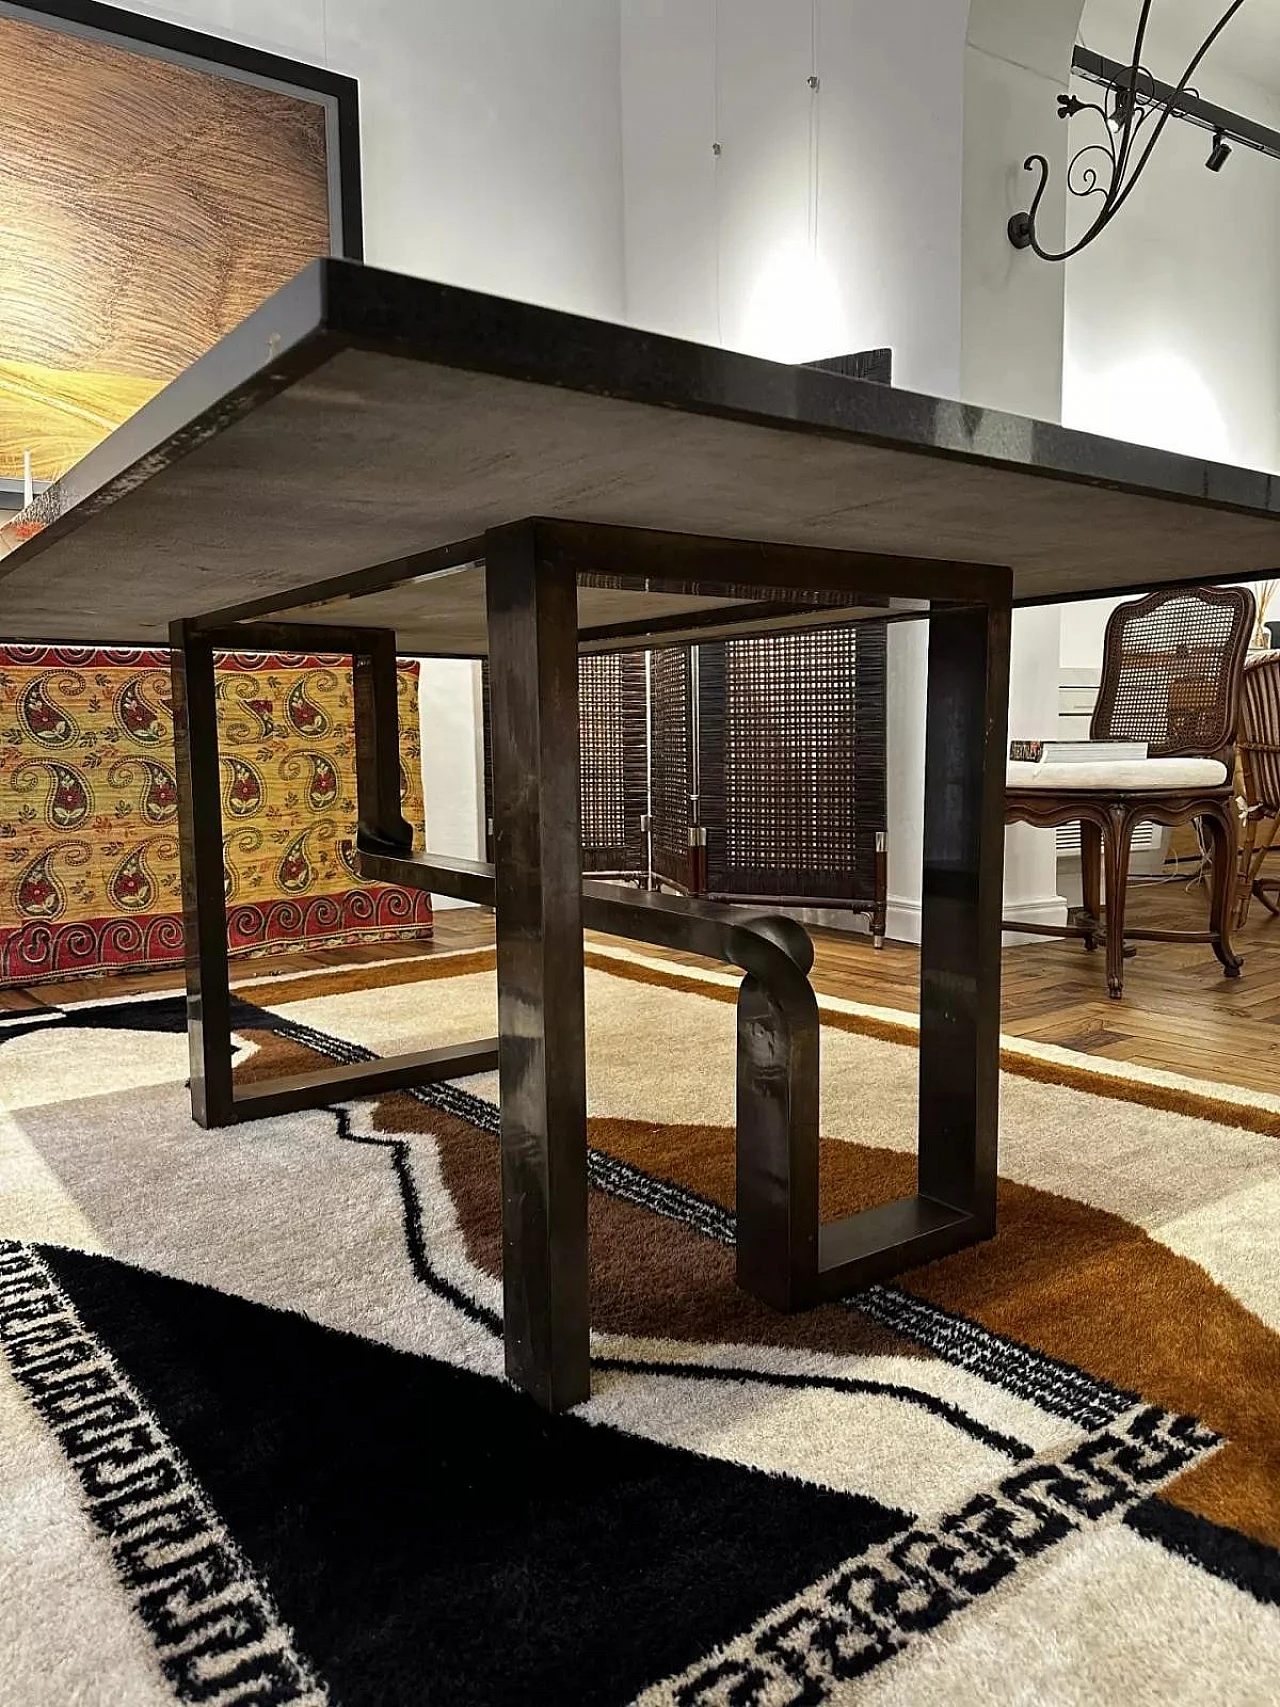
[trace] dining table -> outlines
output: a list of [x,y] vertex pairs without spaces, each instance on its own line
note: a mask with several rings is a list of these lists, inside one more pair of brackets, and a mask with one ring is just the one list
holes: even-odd
[[[714,958],[742,972],[736,1016],[738,1281],[778,1310],[805,1309],[992,1236],[996,1228],[1002,874],[1011,616],[1015,607],[1280,573],[1280,489],[1276,477],[805,366],[787,365],[334,258],[306,267],[0,530],[0,641],[171,648],[193,1119],[209,1128],[498,1068],[506,1358],[509,1376],[550,1411],[577,1405],[591,1391],[583,927]],[[810,941],[793,918],[582,879],[578,656],[865,621],[928,624],[921,894],[917,1179],[912,1195],[824,1224],[818,1206],[820,1037]],[[431,1048],[431,983],[422,985],[422,1050],[241,1084],[233,1073],[215,671],[217,653],[288,648],[351,659],[359,815],[353,857],[364,875],[482,902],[496,909],[497,1036]],[[488,658],[492,699],[493,863],[418,851],[400,811],[396,656]]]

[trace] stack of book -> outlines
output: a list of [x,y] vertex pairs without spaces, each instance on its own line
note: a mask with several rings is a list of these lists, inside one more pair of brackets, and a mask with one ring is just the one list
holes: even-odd
[[1010,742],[1010,760],[1037,763],[1080,763],[1085,764],[1144,760],[1148,758],[1148,743],[1140,741],[1099,740],[1081,741],[1015,741]]

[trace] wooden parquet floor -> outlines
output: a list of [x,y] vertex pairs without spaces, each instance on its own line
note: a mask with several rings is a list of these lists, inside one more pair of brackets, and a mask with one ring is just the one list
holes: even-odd
[[[1227,981],[1206,945],[1140,944],[1138,956],[1126,963],[1126,994],[1118,1003],[1107,998],[1102,953],[1088,954],[1079,943],[1028,938],[1005,951],[1003,963],[1003,1027],[1009,1033],[1119,1061],[1138,1063],[1220,1082],[1280,1092],[1280,923],[1256,902],[1237,944],[1246,961],[1242,978]],[[917,1001],[918,952],[893,942],[877,953],[862,934],[816,931],[813,983],[823,993],[911,1012]],[[261,977],[267,972],[308,970],[356,962],[377,963],[486,945],[493,938],[492,916],[478,908],[439,911],[432,944],[375,945],[236,963],[235,981]],[[83,1000],[177,987],[181,980],[171,973],[142,973],[0,992],[0,1012],[69,1004]],[[1159,928],[1204,929],[1206,894],[1182,881],[1132,884],[1128,904],[1129,923]],[[691,956],[669,955],[672,962],[693,961]]]

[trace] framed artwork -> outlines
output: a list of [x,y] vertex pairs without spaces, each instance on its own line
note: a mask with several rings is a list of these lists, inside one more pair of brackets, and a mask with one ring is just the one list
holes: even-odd
[[85,0],[26,6],[0,0],[0,484],[16,509],[28,472],[37,490],[60,475],[314,257],[328,253],[362,256],[357,92],[353,80]]

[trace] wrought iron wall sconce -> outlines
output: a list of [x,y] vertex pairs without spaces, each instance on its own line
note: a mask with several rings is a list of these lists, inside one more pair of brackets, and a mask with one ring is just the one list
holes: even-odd
[[1214,144],[1206,165],[1215,173],[1221,170],[1232,152],[1227,136],[1266,153],[1280,153],[1280,135],[1201,100],[1191,84],[1198,67],[1245,0],[1233,0],[1200,47],[1175,86],[1159,83],[1142,63],[1153,0],[1143,0],[1131,62],[1126,67],[1077,49],[1072,64],[1076,71],[1105,87],[1102,101],[1085,101],[1070,93],[1058,96],[1058,115],[1063,121],[1085,112],[1096,114],[1102,125],[1102,139],[1077,150],[1068,165],[1066,183],[1071,194],[1082,199],[1100,198],[1100,205],[1089,227],[1077,241],[1059,252],[1045,248],[1039,240],[1036,221],[1052,173],[1048,160],[1041,153],[1028,156],[1023,167],[1040,175],[1030,208],[1011,217],[1007,234],[1015,249],[1030,249],[1044,261],[1061,262],[1082,251],[1109,226],[1136,186],[1169,120],[1174,117],[1213,130]]

